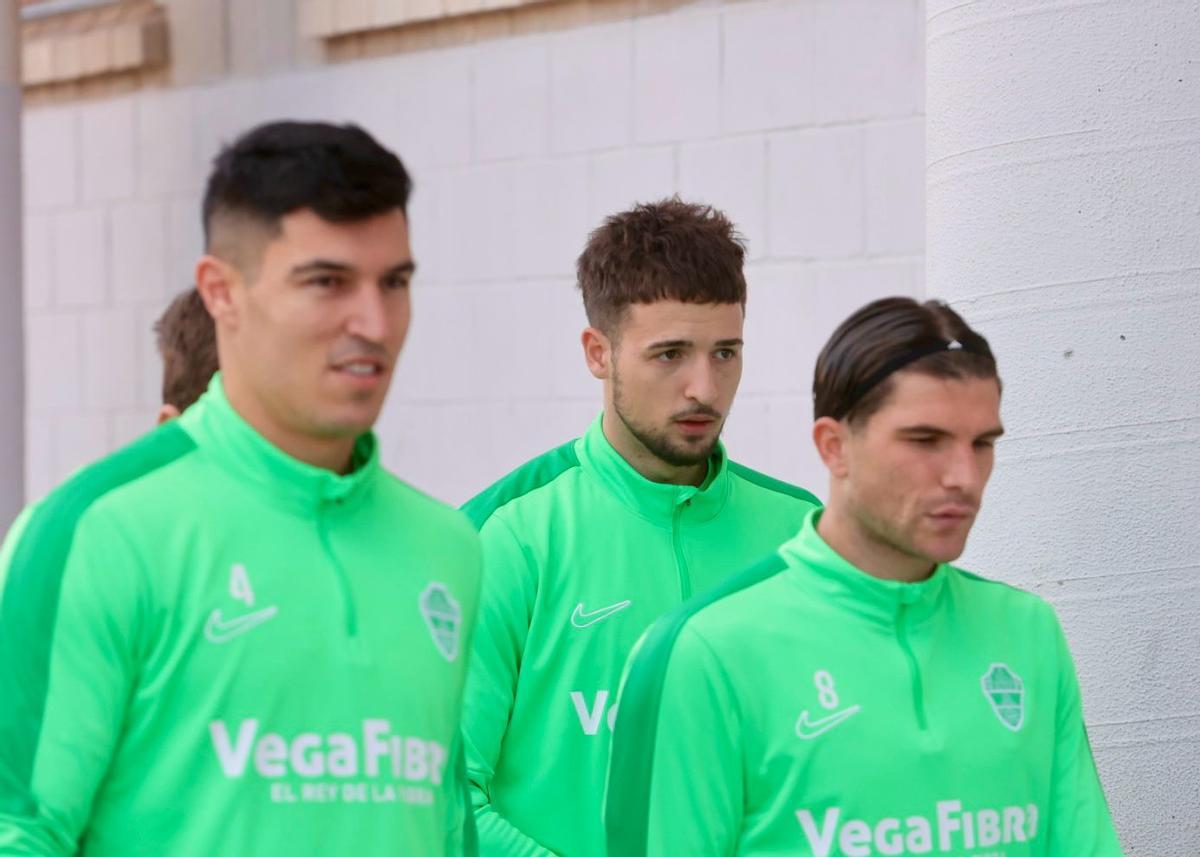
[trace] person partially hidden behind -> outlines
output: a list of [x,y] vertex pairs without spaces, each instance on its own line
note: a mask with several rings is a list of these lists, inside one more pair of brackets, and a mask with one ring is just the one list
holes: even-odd
[[159,424],[178,417],[204,393],[219,367],[214,323],[198,291],[193,287],[174,297],[153,327],[157,349],[163,364],[162,387],[162,401],[157,419]]
[[464,735],[482,855],[605,857],[602,818],[604,780],[620,673],[633,643],[655,618],[722,580],[731,568],[755,561],[793,534],[818,500],[806,491],[732,462],[719,439],[742,375],[743,327],[747,290],[743,272],[744,248],[727,216],[710,207],[670,198],[614,214],[592,233],[578,262],[578,281],[589,322],[581,337],[584,361],[603,387],[603,410],[581,437],[535,458],[463,507],[480,528],[485,565],[479,629],[464,702]]

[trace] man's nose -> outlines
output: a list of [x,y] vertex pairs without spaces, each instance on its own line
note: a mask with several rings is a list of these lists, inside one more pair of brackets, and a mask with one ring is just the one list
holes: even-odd
[[699,358],[692,361],[692,365],[688,367],[685,395],[690,400],[710,406],[717,398],[716,372],[708,359]]
[[390,319],[381,289],[374,285],[366,285],[356,289],[347,325],[347,333],[372,343],[381,343],[386,340],[390,323]]
[[973,444],[969,443],[955,443],[949,452],[943,473],[943,487],[959,491],[971,498],[977,497],[982,480],[981,466]]

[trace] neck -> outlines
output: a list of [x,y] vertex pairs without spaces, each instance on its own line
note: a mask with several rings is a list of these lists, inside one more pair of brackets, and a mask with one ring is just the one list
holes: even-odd
[[288,455],[305,463],[340,474],[347,474],[351,468],[355,437],[319,437],[289,429],[272,418],[263,404],[234,378],[224,375],[222,379],[225,393],[232,408],[257,432],[271,444]]
[[857,568],[876,578],[910,583],[927,579],[937,566],[926,559],[902,552],[869,532],[839,504],[835,504],[831,497],[831,502],[821,514],[816,531],[834,551]]
[[602,427],[605,437],[621,457],[642,476],[650,481],[667,484],[701,486],[708,473],[708,460],[688,465],[674,465],[664,461],[652,452],[631,433],[623,421],[611,406],[606,408],[602,418]]

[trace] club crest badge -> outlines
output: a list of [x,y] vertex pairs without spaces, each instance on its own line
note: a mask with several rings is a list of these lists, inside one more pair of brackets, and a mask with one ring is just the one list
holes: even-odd
[[459,648],[461,621],[461,609],[459,603],[452,597],[444,584],[431,581],[419,596],[419,607],[434,644],[440,653],[449,661],[454,661],[459,653]]
[[1000,663],[992,663],[981,678],[981,682],[983,693],[1000,721],[1005,727],[1015,732],[1020,730],[1023,724],[1025,711],[1024,688],[1021,678],[1007,665]]

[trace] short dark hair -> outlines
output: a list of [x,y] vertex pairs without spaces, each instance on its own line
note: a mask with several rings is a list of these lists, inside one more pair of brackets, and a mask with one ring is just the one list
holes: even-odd
[[746,285],[743,270],[745,243],[730,220],[720,211],[708,205],[685,202],[675,197],[634,207],[606,218],[602,225],[591,233],[577,264],[578,285],[581,290],[589,324],[612,336],[625,309],[631,304],[673,300],[689,303],[738,303],[745,307]]
[[277,234],[281,217],[306,207],[329,222],[352,222],[397,209],[405,212],[413,184],[401,160],[358,126],[312,122],[278,121],[257,126],[226,146],[216,156],[205,192],[202,210],[206,245],[213,250],[214,222],[225,216],[254,222]]
[[176,296],[153,326],[158,350],[163,360],[162,400],[182,412],[195,402],[204,392],[218,368],[215,326],[197,290],[193,288]]
[[995,359],[986,339],[971,328],[954,310],[939,300],[920,302],[907,297],[891,297],[873,301],[853,313],[835,331],[818,355],[813,381],[814,419],[829,416],[852,423],[865,420],[882,406],[893,386],[890,367],[945,378],[979,378],[1000,380]]

